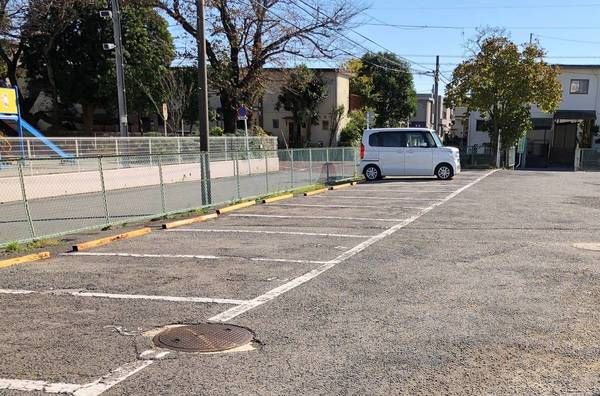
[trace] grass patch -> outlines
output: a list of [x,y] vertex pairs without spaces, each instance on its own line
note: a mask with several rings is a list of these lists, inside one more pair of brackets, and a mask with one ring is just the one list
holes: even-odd
[[292,193],[295,194],[303,194],[303,193],[319,189],[326,188],[326,185],[322,184],[313,184],[315,185],[306,186],[293,189],[264,195],[258,197],[256,202],[261,202],[263,199],[272,198]]
[[15,241],[11,242],[4,246],[3,253],[7,254],[22,253],[27,253],[35,250],[52,247],[60,245],[64,241],[57,239],[42,239],[23,244]]

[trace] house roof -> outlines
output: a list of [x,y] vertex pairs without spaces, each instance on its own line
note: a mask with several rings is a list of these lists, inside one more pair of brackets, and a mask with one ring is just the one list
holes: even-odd
[[600,64],[554,64],[560,68],[583,69],[598,69],[600,68]]

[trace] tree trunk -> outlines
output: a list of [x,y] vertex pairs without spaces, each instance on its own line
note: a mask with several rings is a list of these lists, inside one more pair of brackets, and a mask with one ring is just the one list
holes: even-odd
[[82,104],[82,115],[85,132],[90,136],[92,135],[93,129],[94,115],[96,106],[93,104],[86,103],[88,104]]
[[60,119],[61,117],[58,99],[58,94],[55,76],[55,72],[49,55],[54,48],[55,36],[53,36],[48,42],[43,52],[44,56],[47,61],[47,76],[51,91],[53,111],[52,114],[52,122],[54,127],[60,126]]
[[237,111],[238,107],[237,102],[233,97],[226,93],[222,92],[220,96],[221,101],[222,113],[224,125],[224,132],[228,134],[234,134],[237,129]]
[[306,121],[307,129],[307,138],[305,146],[308,147],[310,147],[312,143],[312,124],[309,119]]

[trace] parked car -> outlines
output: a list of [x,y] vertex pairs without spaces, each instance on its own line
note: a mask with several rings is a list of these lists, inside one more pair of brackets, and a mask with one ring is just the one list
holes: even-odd
[[386,176],[435,176],[440,180],[450,180],[461,171],[459,149],[452,147],[444,147],[437,134],[432,130],[420,128],[397,128],[395,129],[373,129],[364,131],[360,151],[361,161],[360,165],[363,174],[368,181],[374,181]]

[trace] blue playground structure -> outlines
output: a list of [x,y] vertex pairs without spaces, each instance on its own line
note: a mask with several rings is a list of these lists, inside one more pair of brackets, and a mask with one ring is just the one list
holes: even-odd
[[67,159],[72,158],[72,155],[66,153],[34,127],[22,118],[21,115],[19,102],[18,89],[16,88],[4,88],[0,89],[0,98],[2,101],[0,104],[0,120],[7,121],[12,121],[16,123],[16,128],[20,141],[20,146],[21,158],[25,158],[24,132],[26,132],[40,141],[53,151],[60,157],[63,159]]

